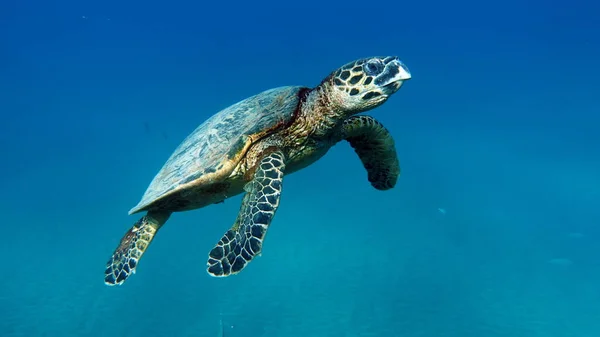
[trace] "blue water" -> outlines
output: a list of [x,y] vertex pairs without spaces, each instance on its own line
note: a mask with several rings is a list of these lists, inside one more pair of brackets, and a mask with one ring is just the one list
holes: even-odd
[[[589,1],[486,1],[380,2],[367,1],[235,2],[62,1],[23,0],[0,3],[0,203],[1,219],[0,336],[220,336],[220,320],[226,337],[319,336],[600,337],[600,47],[599,5]],[[127,216],[170,153],[189,132],[218,110],[263,90],[282,85],[316,85],[331,71],[353,59],[374,55],[399,55],[414,75],[384,106],[369,112],[388,127],[395,140],[403,171],[395,190],[381,192],[371,188],[359,160],[349,146],[341,142],[320,161],[286,179],[280,208],[266,239],[263,254],[236,277],[213,279],[204,271],[207,253],[234,220],[242,197],[196,211],[175,214],[157,236],[133,276],[121,287],[106,287],[103,282],[104,265],[123,234],[139,216]]]

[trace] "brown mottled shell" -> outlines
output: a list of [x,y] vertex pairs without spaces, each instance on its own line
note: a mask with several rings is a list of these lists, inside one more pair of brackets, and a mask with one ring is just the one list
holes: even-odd
[[299,94],[302,87],[294,86],[287,86],[268,90],[239,102],[215,114],[195,129],[176,149],[150,184],[140,202],[130,210],[129,215],[145,209],[155,202],[168,196],[173,193],[200,186],[208,182],[213,183],[229,176],[254,141],[267,135],[291,121],[299,103]]

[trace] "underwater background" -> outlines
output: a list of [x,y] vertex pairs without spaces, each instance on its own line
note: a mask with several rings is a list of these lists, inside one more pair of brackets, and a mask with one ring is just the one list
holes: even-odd
[[[600,5],[591,1],[323,1],[195,2],[7,0],[0,3],[0,203],[1,219],[0,336],[250,336],[323,336],[600,337],[600,45]],[[383,192],[373,189],[359,160],[346,142],[338,144],[319,162],[285,179],[281,204],[266,240],[262,256],[233,278],[211,278],[204,269],[208,252],[235,219],[242,196],[199,210],[175,214],[154,240],[136,272],[122,287],[108,287],[102,282],[105,264],[120,240],[139,215],[127,216],[171,152],[196,126],[221,109],[266,89],[284,85],[315,86],[335,68],[355,59],[375,55],[399,55],[414,76],[387,103],[371,112],[394,136],[403,172],[395,189]]]

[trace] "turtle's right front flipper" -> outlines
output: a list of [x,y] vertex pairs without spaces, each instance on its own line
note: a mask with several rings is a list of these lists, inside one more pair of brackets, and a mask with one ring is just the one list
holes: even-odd
[[147,249],[159,229],[168,219],[171,213],[158,213],[150,212],[138,220],[122,238],[119,245],[107,263],[105,273],[105,284],[112,286],[122,284],[135,271],[139,261],[144,253]]
[[344,121],[342,128],[342,139],[348,141],[358,155],[368,173],[368,179],[372,186],[379,190],[388,190],[392,188],[396,185],[400,172],[400,167],[394,140],[387,129],[378,121],[371,116],[363,115],[353,116]]
[[280,198],[285,167],[285,158],[283,152],[277,151],[271,153],[263,158],[256,169],[253,180],[245,186],[246,190],[238,216],[232,228],[228,230],[214,248],[210,251],[207,266],[207,271],[211,276],[224,277],[239,273],[256,255],[260,254],[266,233],[278,207]]

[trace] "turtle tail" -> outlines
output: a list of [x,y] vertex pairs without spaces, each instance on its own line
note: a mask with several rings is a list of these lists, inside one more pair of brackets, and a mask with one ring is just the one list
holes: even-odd
[[171,213],[159,213],[149,212],[137,221],[122,238],[119,245],[107,263],[105,273],[105,284],[112,286],[122,284],[131,274],[135,273],[138,263],[152,241],[157,232],[168,219]]

